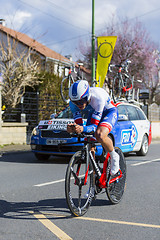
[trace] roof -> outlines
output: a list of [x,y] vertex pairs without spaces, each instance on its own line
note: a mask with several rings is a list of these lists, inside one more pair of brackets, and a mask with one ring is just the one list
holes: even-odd
[[67,58],[66,58],[60,54],[52,50],[44,45],[40,43],[34,39],[30,38],[29,36],[25,34],[14,30],[6,27],[2,25],[0,25],[0,31],[3,32],[17,40],[23,44],[27,46],[32,48],[32,49],[36,51],[42,55],[49,58],[52,58],[57,60],[66,62],[70,62],[71,61]]

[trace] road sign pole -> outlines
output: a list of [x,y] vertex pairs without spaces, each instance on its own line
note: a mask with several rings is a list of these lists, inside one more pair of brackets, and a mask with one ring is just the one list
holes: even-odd
[[95,0],[92,0],[92,86],[96,85],[94,84],[95,80],[95,37],[94,22],[94,16],[95,4]]

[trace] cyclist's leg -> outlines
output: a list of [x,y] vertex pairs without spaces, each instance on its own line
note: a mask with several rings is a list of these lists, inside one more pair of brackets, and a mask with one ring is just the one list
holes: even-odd
[[104,148],[110,153],[111,159],[111,175],[115,175],[119,170],[119,155],[115,152],[112,140],[108,137],[109,132],[111,131],[115,124],[117,120],[117,108],[112,108],[114,109],[110,109],[104,112],[102,118],[98,127],[95,134],[97,141],[101,143]]

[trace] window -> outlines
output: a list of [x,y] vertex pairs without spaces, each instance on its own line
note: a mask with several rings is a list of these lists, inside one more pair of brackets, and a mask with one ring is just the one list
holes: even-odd
[[68,118],[66,119],[70,118],[73,118],[73,116],[71,112],[70,107],[67,107],[65,110],[61,111],[57,117],[58,118]]
[[145,114],[142,112],[143,111],[137,108],[135,109],[137,110],[140,120],[146,120],[146,117]]
[[127,105],[126,108],[127,106],[128,117],[130,121],[135,120],[139,120],[140,119],[138,113],[136,109],[136,107],[131,106]]
[[121,115],[126,115],[128,117],[127,111],[125,106],[123,105],[119,105],[118,108],[118,114]]

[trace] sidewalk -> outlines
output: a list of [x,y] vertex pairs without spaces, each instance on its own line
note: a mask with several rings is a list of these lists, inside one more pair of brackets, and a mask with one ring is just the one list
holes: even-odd
[[25,145],[17,144],[11,144],[13,145],[1,146],[0,147],[0,156],[1,154],[10,153],[23,152],[27,152],[31,151],[31,149],[30,145],[24,144]]
[[[15,144],[16,145],[12,144],[14,145],[0,146],[0,155],[8,153],[12,153],[23,152],[27,152],[31,151],[31,149],[30,145],[24,144],[25,145]],[[152,144],[160,144],[160,138],[156,139],[152,139],[151,145]]]

